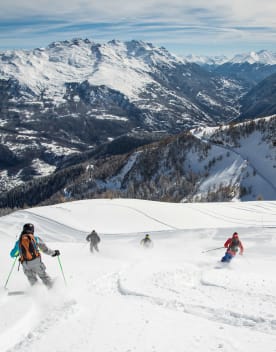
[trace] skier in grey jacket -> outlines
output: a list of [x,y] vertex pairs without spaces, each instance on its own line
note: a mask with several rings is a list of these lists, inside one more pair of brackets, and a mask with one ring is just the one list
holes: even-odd
[[51,288],[53,284],[51,277],[46,273],[46,267],[41,258],[40,250],[44,253],[52,256],[53,257],[60,255],[59,250],[50,250],[40,237],[34,235],[34,225],[29,223],[24,225],[19,240],[15,244],[14,248],[11,250],[10,255],[12,257],[16,257],[20,256],[19,260],[22,265],[24,273],[32,286],[38,281],[37,276],[41,279],[44,284],[49,288]]
[[92,254],[93,252],[93,250],[99,251],[98,246],[99,241],[100,243],[100,238],[95,230],[93,230],[86,238],[87,241],[90,242],[90,250]]

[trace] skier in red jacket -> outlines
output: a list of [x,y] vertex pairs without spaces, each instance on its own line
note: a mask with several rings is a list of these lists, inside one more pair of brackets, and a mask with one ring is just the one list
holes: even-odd
[[240,240],[237,232],[234,232],[232,236],[232,237],[228,238],[224,245],[225,248],[227,248],[227,250],[225,254],[221,260],[221,262],[230,262],[232,259],[236,254],[239,250],[239,254],[242,255],[244,250],[242,243]]

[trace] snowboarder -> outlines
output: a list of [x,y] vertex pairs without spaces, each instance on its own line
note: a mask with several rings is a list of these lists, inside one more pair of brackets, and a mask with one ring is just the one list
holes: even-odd
[[10,255],[13,258],[20,256],[19,260],[22,265],[24,273],[32,286],[38,282],[37,276],[41,279],[44,284],[50,289],[53,285],[53,281],[50,276],[46,272],[46,267],[41,258],[40,250],[44,253],[53,257],[61,255],[60,254],[59,250],[50,250],[40,237],[34,235],[34,224],[28,223],[24,225],[19,238],[16,242],[14,248],[11,250]]
[[236,254],[239,250],[239,254],[242,255],[244,250],[242,243],[240,240],[237,232],[234,232],[232,236],[232,237],[228,238],[224,245],[225,248],[227,248],[227,250],[224,256],[222,257],[221,262],[230,262],[232,259]]
[[90,250],[92,254],[94,249],[98,252],[99,252],[98,245],[99,241],[100,243],[100,238],[95,230],[93,230],[86,238],[87,241],[90,242]]
[[153,247],[153,243],[149,236],[149,234],[146,234],[145,238],[141,240],[140,244],[142,244],[140,245],[146,248],[151,248]]

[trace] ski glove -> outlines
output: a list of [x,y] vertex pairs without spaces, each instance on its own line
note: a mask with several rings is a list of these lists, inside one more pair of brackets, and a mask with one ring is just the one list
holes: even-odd
[[52,257],[59,256],[60,255],[60,251],[59,250],[55,250],[53,254],[52,253]]

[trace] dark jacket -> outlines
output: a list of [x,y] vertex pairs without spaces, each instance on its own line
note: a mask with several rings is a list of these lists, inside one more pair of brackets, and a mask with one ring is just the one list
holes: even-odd
[[96,244],[100,242],[100,238],[96,232],[97,231],[92,231],[86,238],[86,240],[92,242],[90,243]]
[[153,243],[151,239],[146,237],[145,238],[141,240],[140,244],[144,247],[148,248],[152,248],[153,247]]

